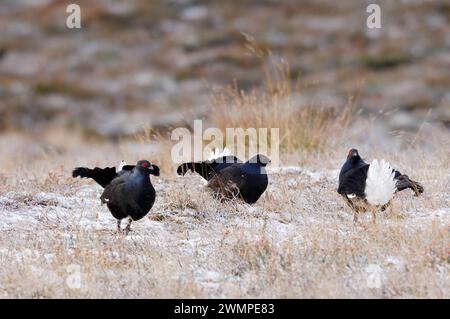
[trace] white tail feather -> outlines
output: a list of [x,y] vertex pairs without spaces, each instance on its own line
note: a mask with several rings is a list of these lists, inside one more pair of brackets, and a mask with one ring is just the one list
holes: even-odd
[[367,201],[373,205],[384,205],[390,201],[394,195],[396,190],[396,184],[394,180],[394,174],[393,170],[388,162],[384,160],[379,161],[376,159],[372,161],[369,167],[366,182],[365,192]]
[[208,159],[208,160],[212,160],[225,156],[231,155],[231,151],[227,148],[224,148],[222,152],[217,148],[215,148],[215,151],[211,153]]

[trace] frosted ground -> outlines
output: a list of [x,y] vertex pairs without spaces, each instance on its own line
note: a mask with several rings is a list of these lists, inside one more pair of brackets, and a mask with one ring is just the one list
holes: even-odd
[[[115,221],[105,206],[100,205],[101,188],[91,181],[70,179],[70,170],[76,162],[90,166],[112,161],[110,157],[92,161],[88,152],[82,152],[70,158],[56,156],[54,162],[63,163],[60,168],[43,161],[33,170],[28,170],[23,163],[15,168],[4,165],[0,196],[0,297],[68,297],[270,297],[385,297],[390,298],[421,297],[450,298],[449,254],[450,196],[449,192],[450,180],[447,148],[429,148],[426,153],[413,148],[409,151],[379,155],[389,157],[394,166],[423,183],[426,191],[423,196],[416,198],[408,191],[397,194],[393,215],[379,214],[376,224],[372,223],[370,214],[361,218],[361,224],[354,224],[352,215],[336,192],[337,177],[342,160],[336,153],[304,155],[282,167],[270,169],[269,188],[254,207],[238,203],[220,204],[202,189],[204,184],[199,176],[175,177],[172,169],[164,168],[161,177],[152,179],[157,191],[157,202],[148,217],[133,224],[132,231],[127,237],[116,233]],[[98,154],[108,154],[105,148],[98,148]],[[375,152],[366,149],[367,158],[371,158]],[[22,180],[11,172],[21,172]]]
[[[53,0],[0,2],[0,297],[56,298],[61,297],[370,297],[402,298],[406,297],[449,298],[450,85],[448,71],[450,64],[450,1],[379,1],[383,9],[382,30],[366,30],[366,4],[355,5],[355,1],[191,1],[77,1],[83,9],[83,29],[73,32],[65,27],[65,2]],[[198,176],[176,177],[165,134],[177,127],[191,128],[194,119],[205,119],[205,127],[280,128],[282,168],[271,167],[269,190],[254,206],[232,203],[222,206],[202,190],[203,183]],[[387,158],[394,167],[425,185],[425,194],[415,199],[408,190],[397,195],[393,215],[380,214],[375,225],[367,215],[357,224],[337,193],[337,173],[350,146],[358,148],[365,159]],[[98,198],[102,190],[91,181],[70,178],[72,167],[116,165],[123,159],[130,163],[145,157],[161,166],[161,177],[153,180],[157,193],[156,203],[148,217],[134,224],[127,238],[116,233],[114,220]],[[155,143],[153,137],[163,135],[161,143]]]

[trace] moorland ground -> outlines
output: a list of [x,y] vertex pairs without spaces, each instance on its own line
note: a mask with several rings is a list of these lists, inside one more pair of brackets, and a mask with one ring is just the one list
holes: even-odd
[[[86,145],[84,140],[68,134],[64,143],[54,143],[40,139],[13,134],[3,135],[0,139],[1,168],[0,201],[0,297],[126,297],[291,297],[421,297],[446,298],[450,296],[449,270],[450,170],[448,142],[448,133],[424,128],[421,146],[400,147],[396,141],[381,143],[378,135],[372,132],[366,136],[376,136],[364,145],[356,139],[337,142],[326,150],[302,152],[282,157],[283,166],[270,168],[270,183],[267,191],[255,205],[251,206],[236,202],[225,204],[216,201],[203,188],[203,182],[199,175],[175,176],[175,164],[169,162],[167,146],[156,143],[126,142],[115,144]],[[408,190],[396,195],[393,215],[380,214],[373,225],[369,213],[356,225],[351,213],[336,192],[338,171],[345,157],[347,145],[357,145],[365,158],[383,157],[389,159],[393,166],[424,184],[425,193],[417,198]],[[105,206],[100,205],[101,188],[92,181],[71,179],[70,170],[77,165],[95,166],[134,160],[140,158],[149,158],[162,166],[162,176],[151,178],[157,191],[157,200],[149,215],[135,224],[128,237],[116,233],[114,220]],[[367,131],[367,125],[360,125],[356,135]],[[79,280],[80,285],[73,289],[69,282]],[[74,270],[80,270],[80,277],[74,277]]]
[[[378,1],[382,8],[382,30],[365,29],[367,2],[343,1],[126,1],[78,1],[83,11],[82,30],[68,30],[65,25],[65,1],[1,1],[0,6],[0,298],[115,297],[312,297],[449,298],[450,144],[450,103],[448,71],[450,63],[450,9],[448,0],[414,2]],[[172,162],[170,132],[177,127],[192,128],[193,119],[204,119],[204,128],[280,128],[280,166],[269,167],[269,189],[255,205],[216,202],[204,189],[200,176],[176,177],[176,163]],[[364,159],[385,158],[397,169],[423,184],[426,192],[417,198],[408,190],[396,195],[393,214],[379,214],[375,225],[367,214],[355,225],[352,214],[336,192],[338,172],[350,147],[357,147]],[[71,178],[71,170],[77,166],[112,166],[125,159],[129,164],[145,157],[161,166],[162,175],[152,180],[158,194],[155,205],[148,216],[135,224],[127,237],[116,232],[114,219],[100,201],[101,188],[92,181]]]

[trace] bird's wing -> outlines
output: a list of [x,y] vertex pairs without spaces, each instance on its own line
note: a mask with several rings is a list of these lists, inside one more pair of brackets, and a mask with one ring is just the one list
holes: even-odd
[[217,173],[228,167],[232,166],[237,163],[242,163],[242,161],[236,157],[232,155],[227,155],[229,156],[225,156],[218,158],[214,159],[213,161],[209,162],[210,167],[211,166],[215,173]]
[[74,178],[78,177],[85,178],[92,178],[100,185],[104,188],[117,176],[116,168],[114,167],[100,168],[96,167],[92,169],[85,167],[78,167],[73,170],[72,175]]
[[412,180],[406,175],[394,169],[393,170],[394,174],[394,178],[396,182],[396,185],[397,191],[401,191],[406,189],[409,188],[415,193],[415,197],[424,192],[424,187],[418,182]]
[[121,170],[126,171],[132,171],[135,167],[135,165],[124,165]]
[[202,176],[206,180],[211,180],[214,176],[216,174],[222,170],[236,163],[241,163],[243,162],[236,157],[231,155],[232,156],[224,156],[210,161],[198,162],[194,162],[184,163],[180,165],[177,169],[178,175],[184,175],[189,170],[197,173]]
[[341,179],[339,184],[338,193],[342,195],[349,194],[355,194],[356,196],[363,197],[365,193],[365,185],[367,177],[367,172],[370,165],[367,164],[360,167],[350,170],[343,175]]
[[418,182],[412,180],[406,175],[401,175],[395,178],[397,191],[401,191],[405,189],[410,188],[414,192],[416,196],[424,192],[424,187]]
[[116,178],[113,179],[105,188],[101,196],[102,202],[106,199],[115,198],[118,196],[122,196],[123,191],[123,187],[125,186],[129,173],[125,172],[126,173],[122,174]]
[[227,167],[223,169],[214,176],[208,183],[207,187],[220,192],[225,195],[229,197],[238,195],[246,180],[245,176],[241,171],[239,163]]
[[184,163],[180,165],[177,169],[177,174],[183,176],[187,173],[186,172],[190,170],[197,173],[201,176],[206,180],[209,180],[212,173],[214,171],[212,167],[209,163],[205,162],[191,162],[187,163]]

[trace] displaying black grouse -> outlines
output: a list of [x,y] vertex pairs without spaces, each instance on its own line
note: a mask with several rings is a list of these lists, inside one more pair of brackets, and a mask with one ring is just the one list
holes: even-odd
[[195,162],[185,163],[179,166],[177,170],[178,175],[184,175],[189,170],[197,173],[203,177],[208,182],[206,187],[212,190],[221,200],[237,198],[240,198],[249,204],[255,203],[265,191],[268,185],[268,178],[265,166],[270,163],[270,159],[263,155],[256,155],[248,161],[244,163],[235,156],[229,155],[219,157],[211,160],[200,162]]
[[101,203],[106,204],[113,216],[118,220],[117,225],[118,231],[121,231],[121,220],[128,217],[128,223],[125,229],[125,233],[129,233],[132,221],[136,221],[146,216],[154,204],[156,195],[155,190],[150,180],[149,174],[159,176],[160,172],[159,167],[146,160],[139,160],[136,165],[126,165],[117,173],[115,167],[99,168],[90,169],[85,167],[78,167],[73,170],[72,177],[92,178],[105,189],[101,196]]
[[424,189],[421,184],[410,179],[409,177],[390,167],[389,163],[383,160],[379,161],[375,160],[370,164],[366,163],[360,156],[356,149],[350,149],[346,160],[339,174],[339,182],[338,193],[342,195],[347,203],[355,213],[355,220],[357,220],[357,213],[364,211],[368,209],[372,210],[373,217],[375,218],[375,211],[372,207],[379,207],[384,211],[389,205],[391,200],[396,192],[409,188],[414,192],[416,196],[423,193]]

